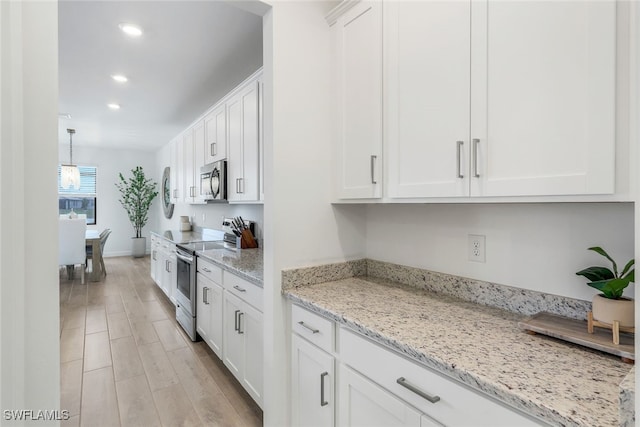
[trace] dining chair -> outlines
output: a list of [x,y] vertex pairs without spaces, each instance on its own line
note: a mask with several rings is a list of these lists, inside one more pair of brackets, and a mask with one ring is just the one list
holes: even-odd
[[86,241],[86,228],[87,230],[86,220],[82,219],[59,219],[59,266],[65,265],[67,268],[68,279],[73,279],[75,267],[78,264],[82,266],[81,273],[81,283],[85,283],[86,253],[85,249]]
[[93,249],[91,245],[86,245],[86,254],[87,260],[91,258],[92,266],[96,262],[100,262],[102,270],[105,276],[107,274],[103,258],[104,256],[104,248],[107,240],[112,231],[111,229],[107,228],[100,233],[100,256],[99,260],[95,260],[93,254]]

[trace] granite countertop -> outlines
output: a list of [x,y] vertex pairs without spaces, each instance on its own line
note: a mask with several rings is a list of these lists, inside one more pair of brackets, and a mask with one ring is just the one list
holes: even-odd
[[260,287],[263,287],[263,251],[261,248],[249,249],[225,249],[214,249],[196,252],[197,256],[202,257],[210,261],[224,269]]
[[157,232],[152,231],[151,234],[154,234],[175,244],[183,244],[206,241],[219,241],[223,239],[223,233],[216,230],[206,229],[198,229],[190,231],[168,230]]
[[523,315],[466,301],[374,277],[352,277],[346,279],[297,287],[285,291],[285,295],[293,302],[329,318],[403,354],[424,365],[442,372],[470,386],[554,425],[581,426],[619,426],[619,386],[632,367],[618,358],[539,335],[528,335],[516,325]]

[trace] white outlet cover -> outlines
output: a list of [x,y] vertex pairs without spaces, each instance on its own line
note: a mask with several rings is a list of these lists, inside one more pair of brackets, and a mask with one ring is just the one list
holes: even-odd
[[486,262],[486,236],[482,235],[470,234],[468,236],[468,243],[467,247],[468,255],[468,260],[470,261],[484,263]]

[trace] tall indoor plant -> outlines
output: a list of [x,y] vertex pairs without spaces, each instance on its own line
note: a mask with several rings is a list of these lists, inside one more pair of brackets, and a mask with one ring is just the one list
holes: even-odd
[[126,211],[130,221],[135,231],[135,237],[132,238],[132,256],[137,257],[144,256],[146,251],[146,238],[142,236],[142,229],[148,220],[148,211],[153,200],[159,193],[156,191],[157,183],[151,179],[146,177],[142,167],[138,166],[131,170],[132,176],[127,179],[119,172],[119,181],[115,184],[121,194],[119,201]]

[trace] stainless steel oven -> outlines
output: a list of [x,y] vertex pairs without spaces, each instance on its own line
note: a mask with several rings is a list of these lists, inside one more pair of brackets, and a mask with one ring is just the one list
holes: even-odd
[[186,248],[177,245],[176,256],[177,254],[177,281],[176,304],[176,318],[178,322],[193,341],[196,341],[196,272],[195,253]]

